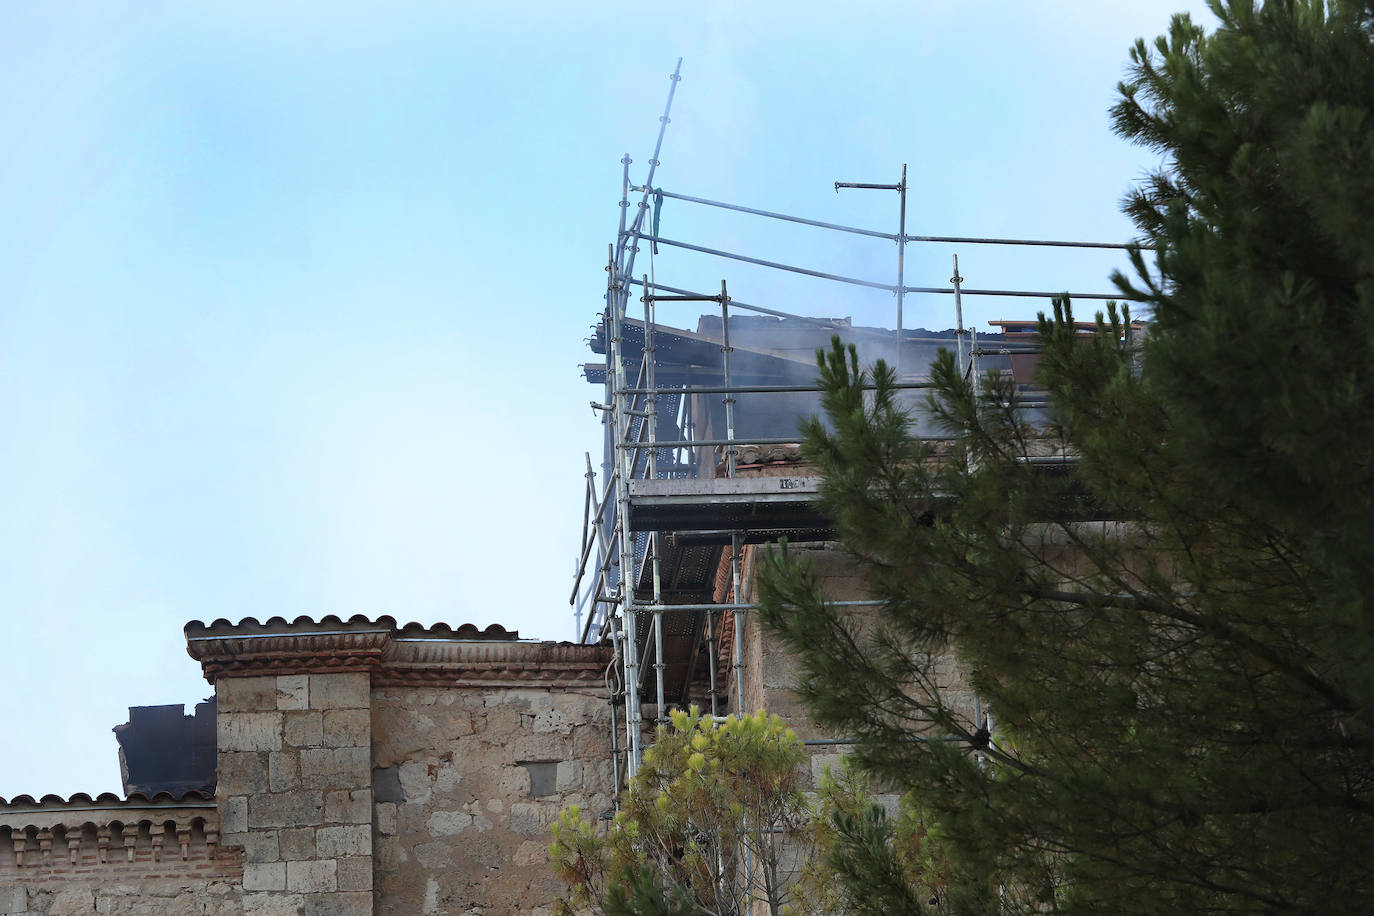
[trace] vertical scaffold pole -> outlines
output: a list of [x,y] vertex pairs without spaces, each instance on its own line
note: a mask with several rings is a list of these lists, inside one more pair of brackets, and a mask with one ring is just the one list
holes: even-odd
[[[613,774],[613,792],[615,799],[615,807],[619,810],[620,768],[620,754],[621,750],[618,744],[618,725],[615,712],[616,700],[616,693],[608,682],[611,729],[611,747]],[[622,653],[621,634],[619,623],[612,618],[611,625],[613,656],[610,671],[614,671]]]
[[853,189],[897,191],[899,195],[899,232],[896,238],[898,246],[898,260],[897,283],[895,290],[897,298],[894,366],[899,380],[902,378],[902,363],[904,312],[904,255],[907,238],[905,230],[907,187],[907,164],[903,163],[901,182],[894,184],[855,182],[835,182],[834,187],[837,193],[842,189]]
[[613,261],[611,266],[613,281],[610,302],[611,329],[609,370],[614,374],[612,409],[614,417],[614,434],[616,470],[616,535],[620,565],[618,602],[623,622],[624,650],[622,654],[625,676],[627,747],[627,776],[632,779],[638,767],[641,737],[640,709],[638,695],[638,663],[636,622],[633,607],[633,593],[636,576],[633,536],[629,528],[629,481],[633,473],[634,451],[629,448],[630,426],[629,408],[626,402],[626,387],[623,345],[623,322],[628,278],[618,272]]
[[718,716],[717,685],[717,647],[714,629],[714,622],[715,614],[708,611],[706,615],[706,644],[708,648],[708,668],[710,699],[710,713],[713,719]]
[[962,378],[965,368],[965,347],[964,340],[965,332],[963,322],[961,292],[962,277],[959,272],[957,252],[953,257],[953,275],[950,281],[953,286],[953,294],[956,316],[956,347],[957,367]]
[[730,344],[729,323],[729,298],[725,280],[721,281],[720,301],[722,320],[722,339],[721,350],[723,358],[723,372],[724,386],[727,390],[724,398],[726,426],[726,455],[727,477],[733,479],[735,475],[737,450],[735,444],[735,407],[736,399],[731,388],[731,353],[733,349]]
[[[722,322],[722,336],[723,378],[726,394],[724,399],[726,426],[726,462],[727,478],[735,479],[737,467],[737,448],[735,442],[735,409],[736,399],[732,389],[731,354],[733,349],[730,344],[729,325],[729,297],[726,281],[722,280],[720,298]],[[743,695],[744,691],[742,642],[744,630],[744,611],[737,607],[732,613],[734,625],[733,663],[736,697],[736,715],[743,715]],[[740,557],[743,542],[738,531],[731,533],[732,601],[736,605],[743,604]]]
[[[745,610],[737,607],[733,612],[734,628],[733,663],[735,678],[736,702],[736,715],[742,717],[744,712],[744,683],[743,679],[744,667],[742,648]],[[741,594],[742,581],[741,562],[742,539],[738,531],[731,534],[731,562],[733,603],[738,605],[745,603]]]
[[[651,479],[656,478],[657,464],[656,434],[658,397],[655,380],[655,349],[654,340],[656,316],[655,297],[646,274],[643,287],[645,294],[643,298],[645,308],[644,353],[645,381],[648,392],[646,400],[646,418],[649,448],[646,476]],[[664,621],[660,558],[660,534],[657,530],[649,532],[649,545],[652,558],[651,565],[654,612],[653,623],[654,634],[656,693],[656,717],[659,724],[667,723],[665,707],[663,625]]]
[[[627,217],[629,204],[628,197],[630,184],[629,173],[629,167],[633,161],[627,151],[621,159],[622,167],[622,197],[619,203],[620,208],[619,227],[617,238],[617,246],[623,246],[627,237],[626,232]],[[621,251],[617,250],[617,262]]]
[[968,332],[969,336],[969,370],[974,396],[980,395],[982,388],[979,369],[979,359],[976,329],[970,328]]
[[[615,388],[611,403],[615,417],[615,431],[618,551],[621,563],[619,605],[624,625],[624,655],[627,743],[627,780],[633,780],[642,757],[642,719],[638,690],[638,646],[633,594],[636,578],[633,534],[629,528],[629,490],[635,463],[629,441],[629,408],[625,400],[626,383],[623,358],[622,324],[625,314],[638,246],[648,208],[648,200],[671,110],[683,61],[680,57],[670,80],[670,87],[641,199],[632,225],[620,233],[611,263],[613,285],[608,301],[613,326],[610,362]],[[628,207],[628,165],[625,161],[623,197]]]
[[901,180],[899,186],[899,232],[897,242],[898,248],[897,295],[896,328],[896,348],[895,365],[898,381],[902,380],[904,342],[903,338],[904,316],[904,256],[906,241],[907,165],[903,163]]

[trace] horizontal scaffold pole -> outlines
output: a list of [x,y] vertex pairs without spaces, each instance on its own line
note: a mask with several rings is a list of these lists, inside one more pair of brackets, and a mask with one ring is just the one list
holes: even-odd
[[[638,234],[641,240],[723,258],[846,284],[887,291],[896,294],[898,287],[894,285],[815,270],[679,241],[648,234]],[[963,296],[1018,297],[1051,299],[1062,296],[1079,299],[1096,300],[1119,300],[1133,298],[1119,293],[1074,293],[1063,291],[1052,291],[960,288]],[[955,290],[951,287],[922,287],[902,286],[903,293],[932,294],[954,294]]]
[[[633,611],[639,612],[676,611],[693,611],[691,612],[737,610],[744,611],[758,609],[760,605],[753,603],[725,603],[719,604],[703,603],[693,604],[632,604]],[[842,607],[869,607],[882,605],[882,601],[874,599],[864,600],[826,601],[827,606]]]
[[[711,439],[646,442],[619,442],[619,447],[629,449],[685,448],[704,446],[782,445],[800,445],[798,437],[786,438],[750,438],[741,439]],[[939,442],[948,441],[950,437],[911,437],[919,441]]]
[[[830,230],[895,241],[899,238],[897,234],[833,223],[662,190],[638,186],[631,189],[637,193],[647,191],[666,199],[672,199]],[[905,241],[912,242],[1080,248],[1088,249],[1154,250],[1157,246],[1139,242],[1120,243],[992,237],[974,237],[906,234]],[[897,190],[899,186],[888,184],[837,183],[840,187]]]
[[[748,385],[720,386],[692,386],[686,388],[680,387],[662,387],[654,389],[625,389],[626,394],[718,394],[741,393],[796,393],[821,392],[825,389],[817,385]],[[887,386],[894,389],[925,389],[934,387],[934,382],[923,382],[899,383]],[[863,390],[877,390],[875,385],[862,386]]]

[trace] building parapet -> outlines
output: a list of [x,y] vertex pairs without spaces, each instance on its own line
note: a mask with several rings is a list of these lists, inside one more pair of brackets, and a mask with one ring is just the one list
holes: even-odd
[[494,624],[482,629],[472,624],[423,626],[412,622],[403,626],[387,615],[374,619],[358,614],[346,620],[330,614],[318,620],[302,616],[290,621],[277,616],[261,623],[250,617],[236,624],[223,619],[207,624],[194,620],[185,627],[189,655],[201,664],[206,678],[213,684],[217,677],[368,672],[376,686],[451,684],[455,686],[540,686],[578,685],[600,680],[609,657],[609,648],[519,639],[519,633]]
[[195,791],[177,797],[165,792],[152,797],[136,793],[124,799],[108,792],[95,797],[82,793],[65,798],[51,794],[37,800],[25,794],[9,800],[0,797],[0,872],[23,872],[40,879],[47,872],[56,876],[72,874],[71,869],[122,865],[121,871],[177,871],[178,863],[199,864],[219,858],[220,822],[214,797]]

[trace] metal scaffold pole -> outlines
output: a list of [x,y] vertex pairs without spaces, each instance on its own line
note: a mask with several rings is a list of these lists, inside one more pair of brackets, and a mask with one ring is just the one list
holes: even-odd
[[635,453],[623,447],[631,435],[627,404],[623,346],[623,316],[625,297],[621,275],[611,262],[612,279],[609,299],[610,309],[609,367],[614,376],[612,404],[616,469],[616,538],[620,564],[618,591],[619,604],[623,625],[624,647],[622,654],[625,676],[627,748],[629,753],[627,773],[632,779],[639,761],[641,727],[638,694],[638,670],[636,620],[632,609],[635,572],[633,536],[628,527],[629,501],[628,481],[632,478]]
[[897,242],[898,250],[896,331],[896,354],[894,362],[898,381],[902,379],[904,340],[904,297],[905,291],[904,274],[904,261],[906,241],[907,173],[907,164],[903,163],[901,180],[899,186],[899,234]]
[[907,181],[907,164],[903,162],[901,180],[895,184],[835,182],[834,186],[837,193],[841,189],[890,190],[898,191],[899,197],[899,231],[895,238],[898,248],[897,279],[896,287],[892,287],[897,299],[896,315],[895,354],[894,363],[898,379],[902,379],[903,330],[904,326],[904,294],[910,290],[905,286],[904,278],[905,274],[904,266],[905,246],[908,240],[905,229],[906,223]]
[[963,278],[960,276],[958,264],[958,254],[953,254],[953,274],[950,281],[954,290],[954,299],[956,322],[956,347],[957,367],[962,377],[965,367],[965,331],[963,321],[961,286]]
[[[632,780],[642,759],[643,726],[639,687],[639,660],[637,623],[634,607],[634,592],[637,576],[634,535],[629,526],[630,484],[635,474],[638,450],[631,441],[634,411],[625,372],[624,323],[639,241],[643,237],[649,192],[643,191],[633,220],[627,229],[630,157],[622,158],[622,197],[618,236],[608,268],[611,274],[607,298],[607,317],[609,326],[608,379],[611,395],[608,405],[612,414],[612,445],[615,455],[616,550],[621,564],[616,604],[622,623],[626,733],[626,777]],[[681,57],[670,79],[670,86],[645,183],[646,188],[652,185],[681,70]],[[649,389],[654,389],[651,332],[646,329],[645,360],[641,367]],[[643,413],[641,431],[654,437],[656,392],[648,394],[649,409]],[[662,614],[655,615],[654,626],[655,644],[660,647]],[[659,710],[663,709],[662,672],[659,668]],[[656,462],[652,447],[646,464],[651,470]],[[655,574],[655,604],[660,604],[657,578]],[[653,561],[657,565],[657,552],[651,546]],[[661,647],[656,658],[662,663]]]
[[[645,379],[647,390],[644,422],[648,427],[649,456],[645,475],[650,479],[657,478],[657,458],[656,437],[658,396],[655,385],[655,355],[654,336],[656,313],[654,296],[645,275],[643,302],[645,309],[644,351]],[[667,723],[664,677],[663,612],[655,609],[653,619],[656,691],[656,717],[659,724]],[[657,607],[663,605],[660,554],[660,532],[652,531],[649,537],[648,549],[651,555],[653,602]]]
[[[721,347],[723,380],[726,391],[724,399],[726,430],[726,470],[728,479],[735,479],[737,470],[737,453],[735,421],[736,396],[732,386],[731,346],[729,328],[729,297],[726,281],[722,279],[719,299],[722,319]],[[745,612],[741,607],[732,611],[734,636],[733,645],[733,668],[736,697],[736,714],[741,717],[744,713],[744,670],[742,646],[744,632]],[[742,540],[739,531],[731,532],[731,565],[733,601],[738,604],[744,601],[741,594],[742,582],[740,563]]]

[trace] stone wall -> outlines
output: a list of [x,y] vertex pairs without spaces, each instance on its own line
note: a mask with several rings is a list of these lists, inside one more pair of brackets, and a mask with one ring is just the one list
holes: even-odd
[[604,691],[583,688],[555,689],[509,685],[505,687],[393,687],[374,690],[374,784],[379,916],[418,916],[430,914],[549,912],[563,888],[548,866],[549,827],[562,809],[575,804],[598,814],[612,807],[609,707]]
[[189,624],[188,643],[216,688],[218,703],[218,800],[225,842],[243,850],[243,916],[345,916],[549,912],[563,889],[548,867],[549,824],[572,803],[597,812],[611,809],[610,709],[602,677],[610,658],[606,648],[521,640],[500,628],[396,627],[394,620],[357,617]]
[[371,752],[370,681],[366,671],[218,678],[216,685],[218,704],[218,797],[226,844],[241,845],[244,853],[244,916],[368,916],[372,913]]
[[[804,740],[841,738],[816,725],[795,691],[800,675],[800,660],[765,632],[756,614],[748,613],[745,617],[742,650],[745,712],[762,709],[782,717]],[[852,562],[839,545],[834,543],[793,544],[788,549],[808,561],[814,569],[823,595],[831,601],[860,601],[870,597]],[[976,704],[975,696],[953,654],[947,652],[931,659],[931,673],[943,696],[973,724]],[[817,780],[825,767],[838,767],[846,748],[841,744],[818,744],[810,747],[813,779]],[[758,601],[754,579],[762,546],[745,548],[743,589],[747,601]],[[863,606],[849,609],[850,618],[861,628],[873,612]]]
[[212,880],[188,884],[180,878],[126,878],[120,879],[69,879],[58,885],[35,887],[0,887],[0,914],[7,916],[92,916],[238,916],[243,913],[237,880]]
[[7,802],[0,798],[0,915],[41,914],[48,916],[195,916],[199,914],[242,915],[240,892],[242,860],[239,850],[219,844],[218,820],[213,804],[196,792],[178,800],[164,794],[154,801],[138,795],[126,800],[109,794],[96,799],[81,794],[65,800],[51,795],[38,802],[26,796]]

